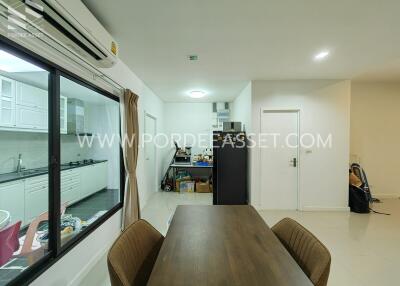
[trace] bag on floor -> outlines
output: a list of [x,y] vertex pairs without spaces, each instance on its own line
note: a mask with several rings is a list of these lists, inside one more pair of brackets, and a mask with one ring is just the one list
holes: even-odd
[[[362,185],[360,186],[356,186],[363,189],[367,196],[370,203],[371,201],[371,204],[374,200],[372,197],[371,189],[370,188],[366,174],[364,170],[361,166],[360,164],[354,163],[351,166],[351,172],[361,181]],[[351,183],[351,182],[349,183],[353,185],[355,185]]]
[[366,192],[362,189],[352,185],[350,185],[349,188],[349,206],[351,211],[357,213],[370,213],[369,202],[369,198]]

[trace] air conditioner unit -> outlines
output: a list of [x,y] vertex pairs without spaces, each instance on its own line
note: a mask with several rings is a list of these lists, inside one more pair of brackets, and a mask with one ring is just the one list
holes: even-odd
[[9,22],[20,26],[28,23],[47,35],[68,49],[97,67],[106,68],[112,67],[117,61],[118,51],[118,46],[116,42],[112,37],[82,2],[81,0],[29,0],[19,1],[11,0],[7,1],[2,0],[9,3]]

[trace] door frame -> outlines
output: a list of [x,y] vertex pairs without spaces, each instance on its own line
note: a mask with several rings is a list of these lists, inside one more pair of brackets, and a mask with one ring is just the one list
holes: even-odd
[[[158,164],[158,154],[157,149],[155,143],[154,146],[155,164],[155,169],[154,171],[156,175],[155,176],[155,185],[157,189],[154,191],[159,191],[159,187],[160,187],[159,183]],[[148,113],[145,109],[144,114],[144,132],[146,132],[146,117],[148,117],[154,120],[155,122],[155,135],[157,135],[158,126],[158,122],[157,117],[150,113]],[[146,147],[144,144],[144,155],[146,155]]]
[[[301,156],[300,147],[301,149],[300,142],[301,131],[300,127],[301,113],[301,108],[263,108],[263,106],[260,110],[259,123],[259,132],[262,133],[262,117],[264,113],[293,113],[297,114],[297,130],[298,134],[297,163],[297,210],[302,211],[303,209],[302,204],[302,200],[301,183],[300,185],[301,177]],[[260,207],[262,202],[262,177],[260,173],[258,181],[260,196]],[[261,161],[262,148],[258,147],[259,153],[258,151],[259,162],[258,166],[261,173],[262,167],[262,159]]]

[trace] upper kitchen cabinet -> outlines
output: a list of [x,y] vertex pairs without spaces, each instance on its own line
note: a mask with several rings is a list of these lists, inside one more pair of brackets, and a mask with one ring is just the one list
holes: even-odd
[[67,134],[67,112],[67,97],[60,95],[60,133],[63,134]]
[[[0,129],[11,131],[42,132],[44,133],[48,132],[48,91],[44,89],[12,79],[6,77],[0,76]],[[67,134],[67,97],[63,96],[60,96],[60,134]]]
[[48,91],[20,82],[16,82],[16,128],[47,131],[48,129]]
[[15,113],[16,115],[15,108],[15,81],[1,76],[0,77],[0,126],[7,127],[15,127]]
[[16,110],[16,128],[44,131],[43,132],[47,131],[48,127],[48,115],[47,110],[43,110],[38,108],[30,107],[21,105],[17,105]]
[[16,82],[17,89],[16,104],[22,106],[41,109],[46,110],[48,109],[48,91],[46,90],[41,89],[31,85],[26,84],[21,82]]

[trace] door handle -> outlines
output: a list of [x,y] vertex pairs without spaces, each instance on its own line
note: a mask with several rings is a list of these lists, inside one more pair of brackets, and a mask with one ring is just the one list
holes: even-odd
[[297,158],[293,158],[290,162],[291,163],[293,167],[297,167]]

